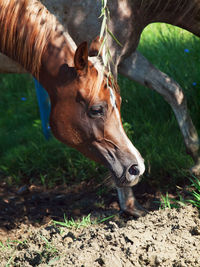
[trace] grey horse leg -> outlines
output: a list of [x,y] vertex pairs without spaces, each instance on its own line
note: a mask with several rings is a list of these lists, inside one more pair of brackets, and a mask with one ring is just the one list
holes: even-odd
[[191,169],[192,172],[197,175],[200,175],[200,167],[199,144],[199,140],[197,132],[195,127],[188,112],[187,104],[186,99],[180,86],[180,85],[167,75],[156,68],[143,56],[139,52],[135,52],[129,57],[125,59],[120,63],[119,68],[119,72],[129,78],[135,81],[156,91],[164,97],[164,98],[169,104],[173,110],[179,125],[181,132],[183,136],[186,148],[186,152],[194,159],[195,165]]
[[131,215],[137,218],[145,215],[147,212],[136,200],[133,194],[132,188],[130,187],[123,187],[121,188],[117,187],[118,196],[121,210],[129,215]]

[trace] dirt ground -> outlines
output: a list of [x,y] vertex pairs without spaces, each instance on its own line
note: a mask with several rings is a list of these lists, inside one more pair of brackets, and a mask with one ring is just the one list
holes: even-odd
[[[158,205],[153,202],[159,198],[159,194],[143,187],[143,192],[137,188],[139,202],[150,211],[147,216],[137,219],[127,217],[120,213],[115,190],[98,187],[94,184],[87,184],[83,183],[77,186],[67,187],[58,187],[51,190],[47,190],[38,186],[24,186],[20,188],[9,187],[5,184],[1,184],[0,195],[0,266],[87,266],[100,266],[115,267],[126,266],[200,266],[200,219],[199,212],[191,206],[183,207],[178,210],[172,209],[158,210]],[[60,227],[54,224],[51,220],[63,221],[63,213],[67,217],[77,219],[90,214],[92,220],[116,215],[110,219],[100,224],[93,224],[87,227],[75,228]]]

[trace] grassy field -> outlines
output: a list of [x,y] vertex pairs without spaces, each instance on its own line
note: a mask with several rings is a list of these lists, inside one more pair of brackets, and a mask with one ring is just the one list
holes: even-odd
[[[99,181],[106,173],[106,169],[89,160],[74,150],[65,146],[52,138],[48,141],[43,137],[33,81],[31,75],[6,75],[0,74],[0,179],[6,179],[9,184],[15,183],[20,184],[26,182],[38,182],[51,187],[57,184],[77,182],[99,176]],[[182,138],[175,118],[170,108],[158,94],[120,76],[119,83],[123,100],[122,107],[122,116],[125,127],[134,144],[138,148],[145,159],[147,170],[144,177],[159,187],[163,185],[167,189],[172,185],[179,183],[187,176],[187,170],[192,164],[191,158],[186,155]],[[184,31],[167,25],[158,24],[149,26],[143,33],[139,49],[150,61],[181,84],[188,99],[188,104],[194,123],[200,131],[199,109],[200,105],[200,50],[199,39]]]

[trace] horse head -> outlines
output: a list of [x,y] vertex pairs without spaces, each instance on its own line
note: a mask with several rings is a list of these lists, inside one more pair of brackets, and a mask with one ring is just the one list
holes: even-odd
[[145,168],[142,157],[136,148],[132,144],[128,138],[123,128],[120,114],[121,98],[117,88],[116,82],[111,81],[107,75],[101,62],[94,52],[99,49],[96,40],[91,44],[91,50],[88,52],[87,42],[83,42],[76,50],[73,57],[73,67],[63,63],[59,69],[55,88],[50,92],[51,104],[50,126],[55,137],[62,142],[78,150],[86,156],[95,161],[99,162],[108,167],[112,174],[117,186],[131,186],[137,183],[139,176],[143,174]]

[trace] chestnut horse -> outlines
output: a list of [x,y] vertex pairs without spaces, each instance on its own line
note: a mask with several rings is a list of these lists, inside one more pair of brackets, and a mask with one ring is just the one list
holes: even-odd
[[[50,97],[51,105],[50,126],[55,137],[63,143],[75,148],[90,158],[105,165],[111,172],[114,178],[115,183],[118,187],[131,186],[135,184],[143,173],[145,169],[143,160],[140,154],[130,141],[126,135],[123,128],[120,116],[120,111],[121,99],[118,90],[117,84],[109,81],[107,75],[101,62],[97,56],[100,45],[97,39],[90,45],[90,50],[88,53],[87,42],[82,42],[77,49],[75,44],[67,32],[64,32],[62,25],[58,23],[55,17],[39,2],[35,0],[0,0],[0,51],[23,66],[23,68],[35,76],[47,91]],[[133,202],[121,207],[125,210],[129,209],[130,213],[134,214],[134,199]],[[91,58],[88,54],[92,54]]]

